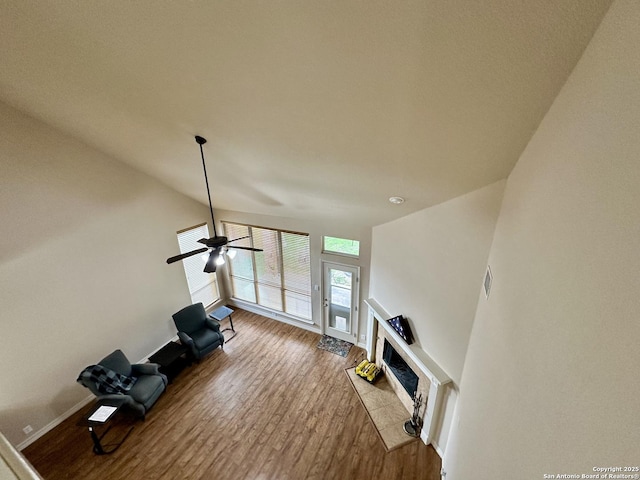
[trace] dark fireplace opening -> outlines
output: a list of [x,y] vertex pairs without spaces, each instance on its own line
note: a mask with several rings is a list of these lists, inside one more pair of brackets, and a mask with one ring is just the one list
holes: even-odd
[[384,343],[383,358],[385,362],[397,378],[412,399],[413,399],[418,385],[418,377],[410,367],[388,341],[387,339],[384,339]]

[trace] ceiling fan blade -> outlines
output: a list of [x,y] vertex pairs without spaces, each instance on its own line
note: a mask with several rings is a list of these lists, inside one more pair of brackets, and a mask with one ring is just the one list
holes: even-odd
[[229,240],[228,243],[229,243],[245,239],[250,238],[250,236],[242,236],[244,237],[235,238],[237,239]]
[[167,264],[170,264],[179,261],[197,254],[205,252],[209,249],[207,248],[201,248],[196,250],[171,257],[166,260]]
[[262,252],[264,250],[262,249],[253,248],[249,247],[245,247],[228,245],[227,244],[227,248],[231,248],[238,249],[246,250],[258,252]]
[[199,243],[203,244],[207,245],[206,244],[208,240],[207,238],[202,238],[196,241]]

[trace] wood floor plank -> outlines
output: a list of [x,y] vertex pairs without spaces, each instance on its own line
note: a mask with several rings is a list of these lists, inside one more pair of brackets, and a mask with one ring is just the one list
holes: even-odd
[[[24,450],[24,454],[46,480],[67,479],[207,479],[234,480],[279,479],[408,479],[439,480],[440,459],[433,448],[417,441],[386,454],[376,432],[344,373],[344,369],[357,363],[364,356],[361,349],[353,347],[346,358],[318,349],[319,335],[248,312],[237,309],[233,322],[239,335],[198,363],[186,368],[174,381],[148,414],[144,422],[139,421],[121,448],[112,455],[96,456],[91,451],[92,444],[86,429],[75,425],[90,406],[77,413]],[[110,433],[116,436],[125,432],[129,424],[125,417]]]

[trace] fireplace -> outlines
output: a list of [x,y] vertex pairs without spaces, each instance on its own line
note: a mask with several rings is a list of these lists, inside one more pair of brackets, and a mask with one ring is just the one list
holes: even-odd
[[412,399],[418,388],[418,384],[419,378],[416,374],[398,352],[393,347],[386,338],[384,340],[383,359],[403,387]]
[[[447,375],[420,346],[417,342],[409,345],[386,320],[392,317],[371,297],[366,302],[369,307],[369,313],[367,335],[367,349],[368,359],[380,365],[387,374],[388,383],[399,399],[406,410],[407,418],[411,415],[414,409],[413,397],[416,391],[422,396],[423,403],[418,414],[422,422],[421,438],[425,444],[431,443],[436,435],[443,408],[443,399],[451,381]],[[441,454],[435,444],[436,451]]]

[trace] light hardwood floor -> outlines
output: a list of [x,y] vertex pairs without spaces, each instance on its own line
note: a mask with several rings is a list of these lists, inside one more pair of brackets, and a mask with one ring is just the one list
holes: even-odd
[[[86,428],[75,425],[89,406],[67,420],[22,452],[45,479],[146,479],[293,479],[409,479],[440,480],[440,459],[432,447],[417,441],[387,453],[343,371],[364,356],[364,351],[354,346],[346,358],[315,348],[320,336],[252,313],[236,310],[233,321],[238,335],[199,363],[186,368],[174,381],[148,414],[145,421],[137,421],[132,432],[120,449],[111,455],[97,456],[91,452],[92,444]],[[125,425],[116,426],[109,434],[120,435]]]

